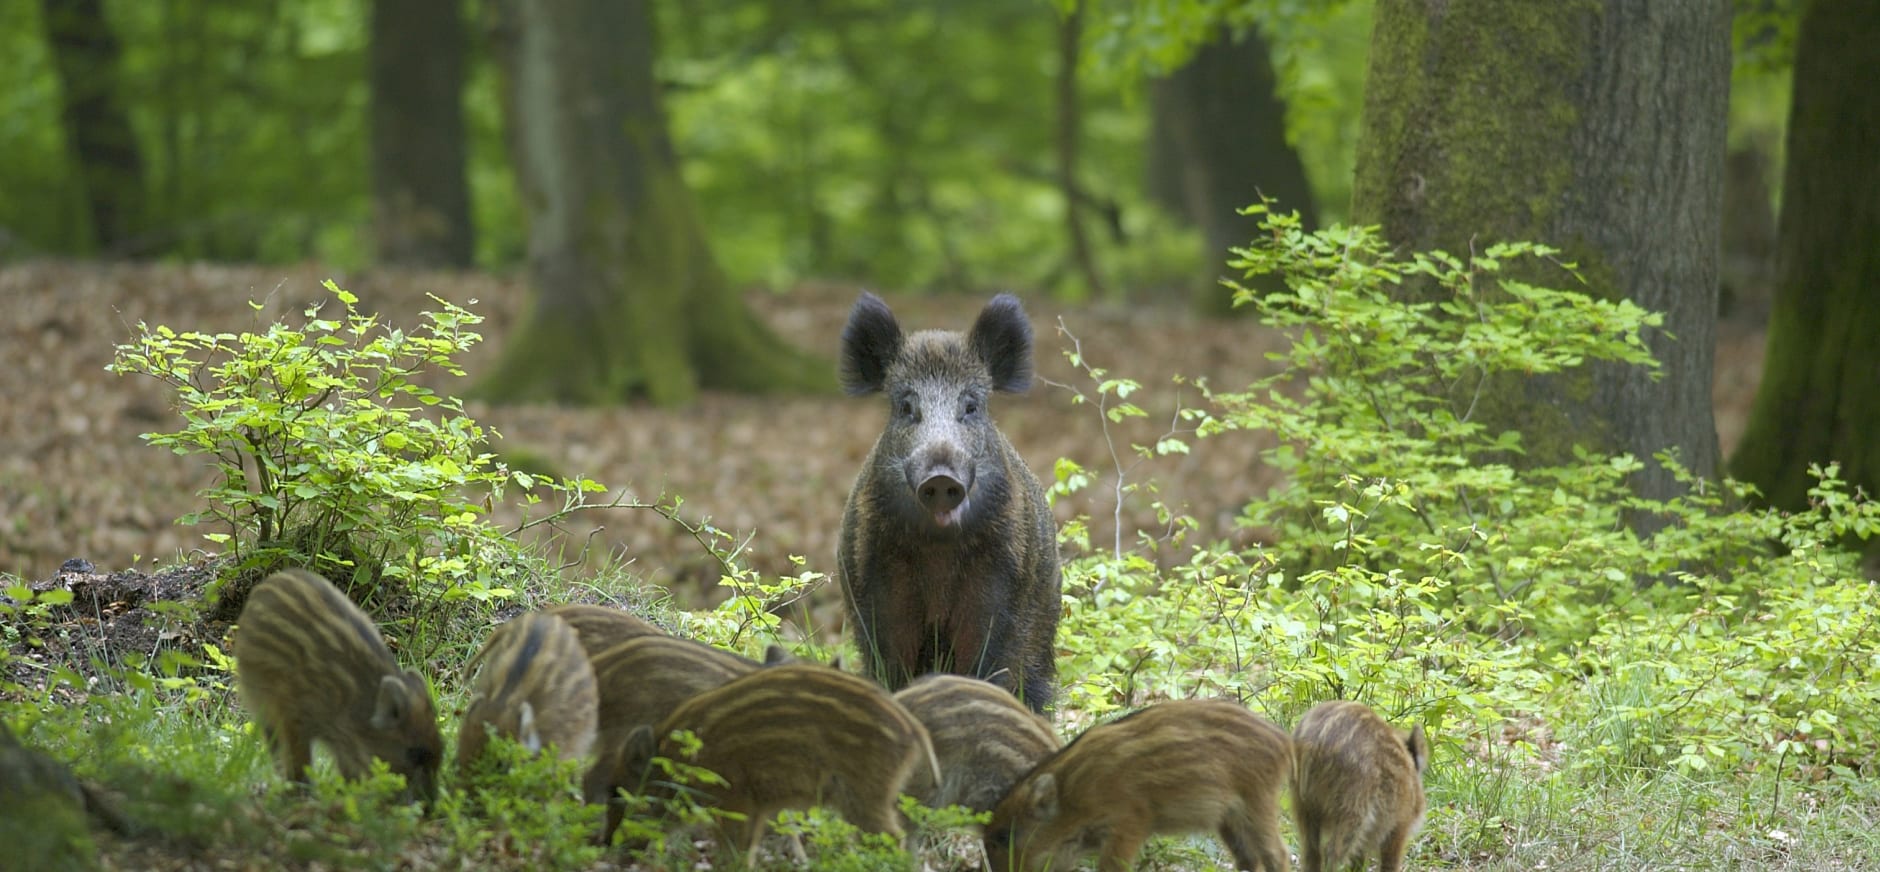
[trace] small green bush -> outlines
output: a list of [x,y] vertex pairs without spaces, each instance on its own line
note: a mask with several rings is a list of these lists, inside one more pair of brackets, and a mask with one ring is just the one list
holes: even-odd
[[[465,414],[460,400],[420,384],[430,374],[462,375],[454,358],[478,342],[480,316],[441,300],[415,332],[393,328],[356,309],[357,298],[328,281],[332,302],[307,308],[301,327],[275,322],[259,332],[210,334],[142,324],[131,342],[118,346],[110,372],[151,376],[174,390],[184,427],[144,434],[145,441],[180,454],[207,457],[221,478],[200,493],[206,507],[178,520],[190,524],[216,522],[227,529],[206,534],[254,578],[282,564],[295,563],[377,590],[381,577],[395,582],[387,594],[422,590],[445,600],[498,598],[514,593],[503,576],[526,562],[519,546],[488,522],[487,515],[512,483],[525,491],[538,485],[583,493],[589,483],[544,481],[508,468],[485,449],[491,434]],[[322,310],[336,303],[338,317],[322,317]]]
[[[1787,516],[1747,507],[1743,485],[1694,479],[1667,454],[1652,458],[1685,480],[1687,493],[1665,501],[1639,499],[1626,484],[1641,460],[1583,451],[1567,466],[1517,465],[1521,434],[1491,432],[1471,415],[1478,385],[1501,375],[1555,372],[1595,359],[1650,366],[1637,333],[1658,318],[1631,305],[1520,283],[1503,274],[1515,259],[1552,257],[1541,245],[1498,245],[1465,260],[1438,252],[1397,256],[1363,227],[1304,233],[1290,216],[1265,215],[1262,236],[1240,252],[1240,268],[1285,275],[1288,291],[1238,298],[1292,338],[1282,373],[1238,392],[1211,391],[1198,433],[1261,429],[1279,437],[1265,459],[1287,473],[1282,486],[1249,502],[1244,520],[1266,532],[1269,544],[1245,553],[1209,544],[1170,566],[1145,553],[1085,553],[1066,562],[1062,668],[1068,708],[1093,717],[1160,698],[1232,694],[1284,723],[1326,697],[1361,698],[1398,722],[1425,721],[1439,740],[1438,766],[1455,753],[1599,779],[1667,768],[1681,773],[1805,770],[1811,779],[1856,773],[1880,735],[1873,670],[1880,665],[1880,588],[1861,578],[1856,555],[1835,543],[1880,529],[1876,505],[1848,493],[1832,467],[1821,469],[1811,510]],[[1640,538],[1623,519],[1640,511],[1668,520],[1652,538]],[[1060,464],[1061,489],[1089,482],[1082,466]],[[1066,547],[1090,552],[1075,535]]]

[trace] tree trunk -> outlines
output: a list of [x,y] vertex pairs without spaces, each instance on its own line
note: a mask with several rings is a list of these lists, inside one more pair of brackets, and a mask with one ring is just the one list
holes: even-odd
[[1880,21],[1870,0],[1813,0],[1804,11],[1797,39],[1783,196],[1777,243],[1777,284],[1770,319],[1762,381],[1745,434],[1730,464],[1735,475],[1758,486],[1769,503],[1788,510],[1804,507],[1812,481],[1807,465],[1839,460],[1843,480],[1880,496],[1880,354],[1874,343],[1880,332],[1880,92],[1873,87],[1874,70],[1880,69]]
[[[1711,404],[1723,162],[1730,68],[1729,0],[1453,0],[1449,3],[1379,0],[1376,13],[1353,195],[1355,221],[1380,224],[1390,239],[1407,248],[1465,253],[1499,240],[1535,239],[1563,249],[1562,261],[1578,263],[1593,295],[1627,298],[1667,316],[1646,340],[1663,369],[1661,379],[1641,367],[1596,364],[1558,378],[1521,380],[1498,389],[1485,417],[1494,428],[1521,430],[1531,463],[1570,463],[1573,444],[1630,452],[1643,459],[1670,447],[1699,476],[1717,472],[1717,437]],[[1648,461],[1635,485],[1644,496],[1664,499],[1680,490],[1670,475]],[[1522,277],[1564,287],[1570,279],[1555,273]],[[1656,528],[1655,519],[1640,517],[1634,525],[1644,533]]]
[[370,96],[369,118],[375,242],[380,263],[422,267],[467,267],[472,263],[474,244],[466,170],[466,135],[462,103],[467,51],[461,0],[372,0],[368,60]]
[[1081,125],[1078,74],[1083,26],[1084,6],[1080,3],[1061,19],[1058,30],[1059,66],[1057,73],[1057,110],[1056,151],[1059,187],[1064,199],[1066,228],[1072,264],[1084,280],[1090,295],[1100,298],[1105,295],[1104,287],[1081,215],[1084,204],[1077,178],[1077,167]]
[[789,348],[750,313],[716,265],[689,192],[682,182],[653,72],[655,43],[647,0],[498,0],[495,41],[505,78],[504,96],[510,147],[529,220],[530,261],[537,292],[530,313],[509,340],[502,361],[480,389],[490,399],[602,403],[643,396],[661,405],[686,404],[701,387],[748,391],[835,388],[834,365]]
[[1732,318],[1747,323],[1766,324],[1773,290],[1776,238],[1776,222],[1774,200],[1768,178],[1771,160],[1765,152],[1753,145],[1730,150],[1726,157],[1722,215],[1719,313],[1721,318]]
[[[1257,220],[1237,213],[1240,208],[1259,202],[1261,195],[1276,199],[1278,209],[1298,211],[1308,230],[1316,226],[1316,208],[1302,162],[1286,138],[1286,105],[1276,92],[1276,78],[1268,46],[1256,28],[1236,37],[1224,29],[1180,69],[1153,84],[1151,98],[1156,130],[1151,143],[1150,196],[1162,204],[1177,198],[1187,219],[1204,232],[1204,281],[1197,285],[1193,303],[1204,314],[1229,313],[1232,295],[1218,283],[1230,247],[1249,243],[1257,229]],[[1277,277],[1266,277],[1254,286],[1257,291],[1278,288]]]
[[83,187],[94,239],[101,252],[114,255],[133,253],[143,226],[146,199],[144,159],[119,95],[122,46],[105,15],[102,0],[42,0],[42,13],[51,56],[63,93],[62,119],[67,142]]

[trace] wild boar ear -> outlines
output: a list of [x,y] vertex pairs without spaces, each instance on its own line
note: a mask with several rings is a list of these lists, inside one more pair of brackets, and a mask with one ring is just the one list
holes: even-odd
[[518,731],[518,740],[526,752],[532,756],[541,753],[543,745],[537,726],[532,705],[528,701],[524,701],[520,704]]
[[1412,728],[1406,740],[1406,746],[1413,760],[1416,770],[1420,775],[1427,770],[1430,749],[1422,726],[1419,722]]
[[1028,389],[1032,376],[1032,328],[1018,298],[1010,294],[1000,294],[992,299],[979,315],[968,337],[969,348],[987,366],[991,375],[994,390],[1004,392],[1022,392]]
[[1047,772],[1039,775],[1033,781],[1030,802],[1034,819],[1040,823],[1052,820],[1057,816],[1059,803],[1058,789],[1053,774]]
[[774,642],[766,646],[763,664],[767,666],[771,666],[795,662],[795,658],[782,646]]
[[884,387],[887,370],[900,352],[903,338],[901,330],[888,306],[880,298],[869,292],[863,292],[855,302],[842,333],[839,378],[846,394],[860,396],[881,391]]
[[414,707],[409,688],[402,675],[387,675],[382,676],[375,704],[375,708],[369,724],[376,730],[390,730],[403,722],[408,714]]

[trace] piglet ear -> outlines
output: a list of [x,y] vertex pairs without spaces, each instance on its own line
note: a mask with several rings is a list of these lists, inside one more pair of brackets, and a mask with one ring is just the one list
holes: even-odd
[[979,315],[968,337],[968,344],[972,351],[987,367],[991,375],[994,390],[1004,392],[1022,392],[1028,389],[1032,376],[1032,328],[1018,298],[1010,294],[1000,294],[992,299]]
[[855,397],[877,392],[883,389],[888,368],[900,352],[903,339],[901,330],[888,306],[874,294],[864,291],[855,302],[842,334],[838,376],[845,392]]
[[383,675],[375,700],[374,711],[369,722],[373,729],[383,731],[392,730],[404,722],[408,714],[415,707],[410,689],[401,675]]

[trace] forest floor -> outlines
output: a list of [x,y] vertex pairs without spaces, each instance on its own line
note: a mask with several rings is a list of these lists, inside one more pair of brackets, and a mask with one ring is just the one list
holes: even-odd
[[[128,341],[138,323],[201,331],[259,330],[277,317],[296,324],[305,305],[330,298],[319,283],[331,277],[393,326],[412,329],[432,294],[484,315],[484,342],[464,357],[467,379],[438,378],[432,387],[459,393],[491,365],[527,304],[528,286],[519,276],[378,270],[347,275],[317,266],[102,265],[41,261],[0,270],[0,538],[0,574],[45,580],[68,558],[88,559],[102,571],[178,563],[214,530],[176,526],[173,519],[202,507],[194,492],[214,481],[204,458],[179,456],[144,444],[139,434],[182,425],[168,388],[151,379],[105,372],[116,344]],[[1251,541],[1255,533],[1235,523],[1243,503],[1276,482],[1258,458],[1264,436],[1237,432],[1194,444],[1192,453],[1137,463],[1128,444],[1147,442],[1174,426],[1175,408],[1201,404],[1200,392],[1173,377],[1204,378],[1218,390],[1238,390],[1276,367],[1267,357],[1284,338],[1251,321],[1209,322],[1166,308],[1066,305],[1030,298],[1040,381],[1028,395],[998,398],[994,417],[1034,470],[1047,480],[1057,458],[1070,458],[1106,478],[1057,504],[1058,517],[1090,516],[1093,542],[1108,542],[1116,529],[1115,470],[1106,438],[1113,438],[1129,483],[1154,484],[1157,498],[1200,522],[1200,538]],[[743,559],[765,574],[798,573],[789,557],[802,556],[811,571],[831,571],[840,516],[850,483],[886,419],[881,399],[832,396],[753,397],[708,393],[691,409],[469,405],[469,414],[503,434],[496,449],[651,500],[664,493],[684,497],[684,515],[750,539]],[[718,566],[679,526],[651,511],[615,510],[578,519],[559,546],[572,553],[588,547],[589,568],[609,559],[631,561],[631,573],[682,592],[708,590]],[[746,296],[781,336],[833,360],[842,324],[859,286],[831,283]],[[1714,395],[1719,434],[1727,454],[1740,433],[1760,375],[1763,333],[1759,324],[1726,321],[1720,326]],[[1095,382],[1065,360],[1074,334],[1090,364],[1144,385],[1132,398],[1150,417],[1106,427],[1095,406],[1076,402],[1076,391],[1094,399]],[[905,328],[966,328],[985,296],[889,296]],[[1126,548],[1134,531],[1158,529],[1151,496],[1127,497],[1120,518]]]
[[[393,326],[413,329],[433,295],[482,313],[484,341],[463,358],[468,377],[431,380],[440,391],[462,391],[496,356],[527,303],[528,286],[518,278],[468,273],[378,271],[338,276],[320,268],[86,264],[47,262],[0,269],[0,295],[11,315],[0,325],[0,575],[73,592],[86,625],[66,635],[72,650],[20,650],[19,668],[45,672],[47,662],[117,664],[122,655],[220,641],[233,614],[206,614],[200,623],[162,620],[165,601],[196,601],[215,575],[199,548],[210,529],[178,526],[172,520],[202,507],[195,493],[215,480],[203,457],[181,456],[145,444],[139,434],[181,425],[169,388],[150,378],[110,374],[104,368],[140,322],[185,331],[258,331],[277,318],[298,323],[307,304],[331,299],[320,283],[330,276]],[[1139,530],[1159,530],[1153,499],[1196,518],[1201,540],[1255,541],[1259,532],[1236,523],[1242,504],[1277,480],[1257,456],[1266,436],[1236,432],[1194,443],[1191,453],[1142,461],[1128,449],[1176,427],[1176,406],[1202,403],[1198,390],[1172,381],[1179,375],[1231,391],[1273,371],[1284,337],[1252,321],[1205,321],[1165,308],[1061,305],[1032,299],[1039,381],[1028,395],[998,398],[994,416],[1034,470],[1047,479],[1058,458],[1070,458],[1102,476],[1096,485],[1057,501],[1059,520],[1088,516],[1093,544],[1110,543],[1120,525],[1126,550]],[[644,500],[681,497],[685,519],[712,523],[746,544],[739,559],[768,576],[830,571],[846,492],[886,418],[881,399],[834,396],[755,397],[708,393],[691,409],[468,405],[469,414],[503,434],[496,448],[567,474],[581,474]],[[700,604],[718,595],[719,563],[683,528],[653,511],[616,509],[578,515],[547,546],[584,559],[555,583],[529,591],[531,597],[602,599],[606,593],[575,589],[606,567],[673,591],[681,603]],[[782,337],[833,357],[856,286],[824,283],[747,297]],[[1740,433],[1760,374],[1763,335],[1759,324],[1727,320],[1720,325],[1714,396],[1720,436],[1727,454]],[[1150,416],[1107,426],[1094,404],[1077,402],[1075,391],[1094,398],[1095,381],[1066,360],[1074,337],[1089,364],[1144,385],[1132,399]],[[965,328],[983,304],[984,296],[890,296],[904,328]],[[813,596],[805,632],[835,633],[843,620],[833,584]],[[1106,438],[1114,438],[1127,483],[1154,487],[1116,504],[1116,473]],[[513,524],[521,515],[512,508],[498,515]]]
[[[397,327],[413,328],[431,293],[484,314],[486,342],[464,359],[470,378],[431,382],[439,390],[459,391],[492,363],[527,301],[527,283],[514,276],[379,271],[336,276],[319,267],[148,266],[35,263],[0,270],[0,508],[0,574],[75,593],[73,612],[99,614],[98,629],[75,634],[99,646],[65,662],[214,639],[216,627],[143,619],[169,600],[192,598],[213,575],[196,549],[205,530],[175,526],[171,519],[201,507],[194,491],[212,482],[204,462],[147,446],[137,434],[181,425],[166,388],[151,379],[114,376],[103,369],[139,322],[199,331],[253,331],[327,297],[319,282],[330,276]],[[1255,541],[1258,533],[1235,523],[1245,499],[1277,482],[1258,457],[1263,437],[1237,433],[1196,443],[1191,454],[1136,463],[1126,444],[1151,440],[1170,428],[1177,406],[1202,402],[1195,388],[1172,383],[1178,373],[1230,391],[1272,371],[1283,337],[1252,322],[1204,322],[1167,309],[1061,305],[1030,299],[1041,382],[1027,395],[996,400],[994,416],[1041,477],[1063,456],[1108,475],[1095,486],[1058,502],[1058,517],[1090,516],[1093,540],[1105,543],[1118,527],[1108,437],[1115,439],[1130,484],[1154,484],[1157,498],[1195,517],[1203,540]],[[808,570],[829,572],[845,492],[886,418],[880,398],[707,396],[689,410],[469,405],[470,414],[504,434],[496,448],[651,499],[663,493],[684,497],[683,516],[752,537],[742,558],[765,574],[797,574],[791,555],[803,556]],[[1626,853],[1629,840],[1651,833],[1674,845],[1720,828],[1712,815],[1653,816],[1652,810],[1687,803],[1723,810],[1730,799],[1667,781],[1572,793],[1573,808],[1535,788],[1535,819],[1512,822],[1508,856],[1475,858],[1473,822],[1430,828],[1424,853],[1457,868],[1664,868]],[[681,599],[706,599],[719,566],[687,533],[655,512],[616,510],[567,526],[563,547],[592,553],[572,582],[609,560],[631,562],[630,573],[681,592]],[[856,286],[830,283],[747,296],[782,336],[832,357]],[[1758,324],[1727,320],[1720,326],[1714,394],[1719,433],[1726,454],[1740,433],[1759,379],[1763,334]],[[223,846],[132,842],[106,855],[107,868],[265,868],[277,858],[274,847],[223,856]],[[1074,390],[1092,396],[1095,382],[1064,359],[1074,334],[1091,364],[1142,383],[1147,420],[1105,427],[1094,405],[1075,403]],[[985,296],[888,297],[905,327],[965,328]],[[1790,857],[1756,839],[1724,845],[1740,868],[1856,868],[1834,844]],[[1119,514],[1127,548],[1135,531],[1159,529],[1150,496],[1133,495]],[[243,741],[239,758],[178,771],[264,772],[259,742]],[[239,787],[226,796],[199,794],[191,807],[262,815]],[[319,841],[358,825],[293,819],[284,826]],[[833,590],[825,589],[816,618],[825,630],[839,620]],[[1521,827],[1562,817],[1577,823],[1527,834]],[[1866,812],[1831,810],[1835,826]],[[229,823],[268,832],[272,822]],[[189,720],[188,704],[165,717]],[[227,735],[201,753],[218,754]]]

